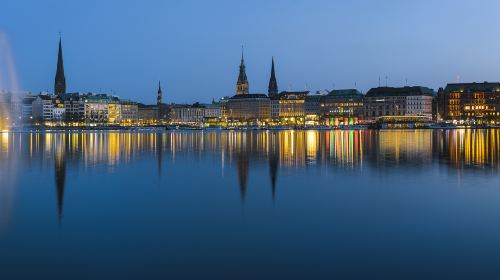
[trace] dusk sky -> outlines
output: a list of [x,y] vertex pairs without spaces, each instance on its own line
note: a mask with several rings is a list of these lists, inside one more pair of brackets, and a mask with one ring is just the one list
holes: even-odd
[[11,45],[21,89],[34,92],[53,91],[59,33],[62,32],[64,59],[68,92],[111,92],[121,97],[148,103],[155,103],[157,80],[162,81],[166,102],[208,102],[215,98],[234,95],[242,44],[245,49],[245,58],[251,93],[267,93],[271,60],[274,55],[276,62],[276,73],[280,90],[309,90],[353,88],[355,84],[363,92],[378,85],[379,75],[384,85],[386,75],[390,86],[403,86],[408,78],[408,85],[422,85],[437,89],[449,82],[500,81],[500,22],[498,18],[500,2],[492,0],[468,1],[437,0],[405,1],[334,0],[311,1],[231,1],[227,0],[201,1],[96,1],[17,0],[2,2],[0,13],[0,31],[4,33]]

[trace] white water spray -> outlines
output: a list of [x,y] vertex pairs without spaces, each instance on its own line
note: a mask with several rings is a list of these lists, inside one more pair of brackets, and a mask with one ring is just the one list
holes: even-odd
[[15,108],[12,102],[18,102],[20,98],[19,93],[19,87],[15,65],[13,54],[7,37],[5,33],[0,30],[0,177],[3,181],[0,185],[0,234],[4,233],[9,224],[12,214],[16,186],[17,170],[17,165],[20,145],[17,148],[14,139],[15,136],[7,131],[14,120],[13,108]]

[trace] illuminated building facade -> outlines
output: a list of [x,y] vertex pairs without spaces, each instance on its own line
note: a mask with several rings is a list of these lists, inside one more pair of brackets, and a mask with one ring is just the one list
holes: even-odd
[[32,106],[33,117],[36,121],[45,122],[50,122],[53,120],[53,116],[54,102],[53,103],[54,96],[50,95],[40,95],[33,101]]
[[126,100],[122,100],[121,102],[120,100],[120,123],[123,125],[129,125],[134,124],[137,122],[138,118],[138,104],[135,102]]
[[243,95],[236,95],[230,98],[224,105],[225,106],[224,111],[226,115],[224,116],[230,123],[235,122],[245,123],[266,122],[270,120],[271,116],[271,111],[270,100],[267,95],[263,94],[247,94]]
[[65,116],[67,124],[71,124],[78,125],[84,122],[85,114],[85,102],[84,95],[77,93],[69,93],[67,94],[61,94],[59,95],[64,101],[66,112],[66,116]]
[[56,95],[39,95],[32,103],[32,109],[33,119],[38,122],[47,123],[60,123],[64,122],[65,118],[65,109],[64,102],[62,98]]
[[305,101],[305,125],[313,126],[322,124],[321,119],[321,100],[324,95],[320,94],[320,92],[316,92],[316,94],[306,96]]
[[192,105],[173,105],[171,108],[171,122],[174,124],[200,124],[204,122],[205,112],[205,108],[199,104]]
[[138,105],[138,123],[144,125],[148,125],[157,124],[158,122],[158,106],[154,105],[147,105],[140,103]]
[[109,101],[115,99],[112,97],[110,97],[105,94],[87,94],[84,98],[85,102],[84,109],[85,107],[84,118],[84,123],[92,125],[101,125],[108,124],[109,118]]
[[36,99],[37,97],[30,94],[29,94],[22,98],[21,118],[24,123],[31,123],[33,120],[33,103]]
[[434,91],[429,88],[417,86],[412,87],[402,87],[398,88],[390,87],[380,87],[370,89],[365,96],[364,101],[364,119],[372,123],[378,120],[401,122],[414,122],[415,120],[432,119],[432,101],[434,97]]
[[288,92],[284,91],[278,95],[278,99],[279,111],[278,116],[280,124],[299,124],[303,125],[305,121],[305,102],[306,98],[309,93],[308,91],[294,92]]
[[439,113],[442,118],[447,121],[457,122],[469,124],[500,124],[500,83],[486,83],[468,83],[448,84],[445,89],[440,89],[438,93],[438,101]]
[[364,95],[356,89],[348,89],[344,90],[334,90],[321,97],[320,101],[321,111],[321,115],[326,125],[334,126],[345,125],[350,125],[357,124],[364,119],[364,100],[363,102]]

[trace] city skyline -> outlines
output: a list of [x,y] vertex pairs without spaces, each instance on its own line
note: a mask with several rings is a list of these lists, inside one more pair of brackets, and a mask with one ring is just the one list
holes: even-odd
[[[33,92],[51,91],[57,53],[56,48],[58,33],[62,31],[68,92],[111,92],[123,98],[151,104],[155,104],[157,80],[162,80],[165,102],[190,103],[197,101],[208,102],[214,98],[233,95],[237,72],[240,45],[245,45],[245,60],[252,93],[266,93],[269,79],[269,68],[271,57],[275,58],[277,77],[280,90],[312,90],[348,88],[356,87],[364,92],[378,85],[378,79],[390,86],[425,85],[437,90],[449,82],[498,81],[496,63],[500,58],[494,51],[500,42],[490,36],[498,24],[494,20],[494,15],[488,16],[499,4],[489,1],[480,1],[483,5],[467,3],[452,5],[451,1],[413,3],[395,3],[386,0],[376,4],[358,0],[355,4],[300,1],[291,5],[280,1],[267,5],[260,2],[237,4],[221,1],[211,5],[194,1],[173,4],[151,1],[149,6],[126,3],[121,6],[102,4],[98,10],[90,9],[91,4],[64,4],[60,1],[41,3],[22,2],[8,3],[4,11],[21,9],[21,5],[30,6],[24,12],[24,16],[32,16],[39,11],[46,11],[49,19],[32,28],[20,22],[23,17],[13,17],[7,13],[1,15],[7,20],[0,28],[10,43],[20,82],[19,89]],[[482,12],[479,23],[450,22],[450,18],[476,14]],[[251,20],[252,15],[264,17],[271,16],[276,20],[259,23]],[[133,16],[142,17],[151,12],[150,20],[132,23],[128,19]],[[90,14],[97,23],[82,20],[70,21],[69,15],[79,18]],[[65,22],[63,29],[54,16],[55,12],[60,16],[59,20]],[[203,13],[203,7],[214,13],[208,15]],[[225,21],[234,22],[232,26],[224,26]],[[81,10],[80,16],[73,13],[77,8]],[[54,10],[48,11],[47,6],[56,6]],[[463,40],[464,35],[475,40]],[[197,9],[189,9],[194,2]],[[479,40],[488,44],[475,44]],[[361,11],[356,4],[366,8]],[[463,57],[466,50],[470,56]]]

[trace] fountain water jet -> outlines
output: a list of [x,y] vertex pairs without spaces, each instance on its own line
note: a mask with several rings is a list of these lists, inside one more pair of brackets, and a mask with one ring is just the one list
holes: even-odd
[[0,31],[0,106],[0,128],[2,131],[8,129],[14,120],[12,115],[13,103],[19,100],[19,86],[13,54],[9,42],[5,33]]
[[5,33],[0,30],[0,131],[1,135],[0,140],[0,152],[2,156],[0,158],[0,178],[2,178],[2,182],[0,185],[0,235],[4,232],[9,224],[12,213],[16,186],[17,170],[18,170],[17,159],[20,153],[20,146],[16,147],[14,139],[15,135],[7,132],[9,128],[14,121],[15,113],[13,109],[17,106],[13,106],[14,102],[20,101],[18,80],[13,56],[9,42]]

